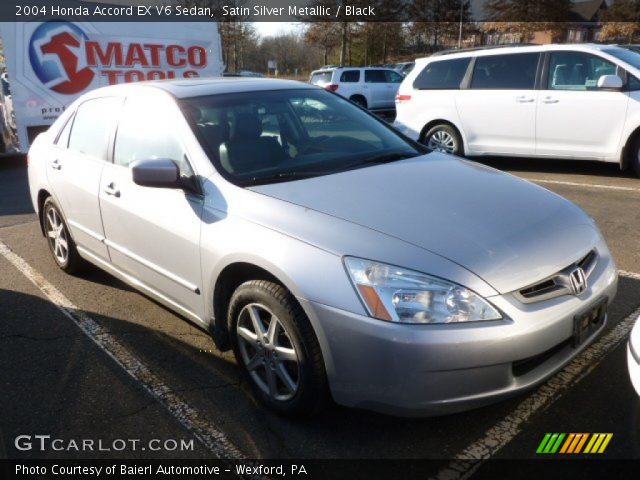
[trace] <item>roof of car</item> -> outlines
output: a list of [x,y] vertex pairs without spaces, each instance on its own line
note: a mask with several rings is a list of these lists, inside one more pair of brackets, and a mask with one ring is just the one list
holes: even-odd
[[228,93],[237,93],[255,91],[313,88],[317,87],[297,81],[267,78],[251,77],[201,77],[189,79],[166,80],[143,82],[115,85],[94,90],[96,95],[103,95],[107,93],[117,93],[122,94],[134,89],[147,88],[154,88],[163,90],[178,98],[185,98]]
[[515,53],[530,52],[540,52],[558,50],[570,50],[587,51],[602,50],[612,48],[620,48],[616,45],[610,44],[600,44],[586,43],[584,44],[556,44],[534,45],[524,45],[512,46],[504,45],[473,48],[461,51],[451,51],[428,57],[417,59],[417,61],[423,62],[437,59],[438,60],[453,58],[464,58],[472,56],[480,56]]

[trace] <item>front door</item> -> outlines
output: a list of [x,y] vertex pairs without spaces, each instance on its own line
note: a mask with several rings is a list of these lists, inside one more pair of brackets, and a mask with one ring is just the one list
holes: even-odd
[[132,277],[146,288],[163,297],[189,317],[203,319],[202,279],[200,261],[200,231],[203,203],[202,197],[186,189],[141,187],[133,182],[130,166],[133,161],[161,158],[174,160],[180,168],[181,176],[188,177],[195,175],[175,125],[184,119],[176,105],[164,98],[138,96],[126,99],[116,134],[112,164],[106,166],[101,179],[100,201],[107,245],[114,266]]
[[546,84],[540,92],[537,120],[536,154],[543,156],[594,159],[612,158],[617,151],[624,125],[629,98],[628,92],[598,90],[597,85],[598,79],[604,75],[614,75],[618,72],[616,65],[600,57],[585,52],[569,51],[559,51],[549,53],[549,66]]

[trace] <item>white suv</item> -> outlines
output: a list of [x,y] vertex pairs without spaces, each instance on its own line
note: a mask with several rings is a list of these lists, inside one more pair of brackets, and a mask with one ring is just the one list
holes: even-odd
[[396,128],[406,135],[437,150],[469,156],[496,155],[597,160],[620,163],[621,167],[632,167],[640,176],[640,54],[614,45],[547,45],[477,50],[437,56],[417,60],[415,69],[404,79],[396,98]]
[[393,69],[369,67],[337,67],[318,70],[311,72],[310,83],[325,88],[353,101],[364,108],[372,110],[393,109],[397,91],[404,77]]

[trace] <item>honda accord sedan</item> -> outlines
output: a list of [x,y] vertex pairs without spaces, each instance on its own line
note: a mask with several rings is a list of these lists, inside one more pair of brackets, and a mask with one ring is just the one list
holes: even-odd
[[98,89],[81,97],[34,143],[28,157],[31,197],[55,263],[70,274],[89,264],[98,266],[210,332],[218,349],[232,349],[254,397],[282,415],[298,416],[316,413],[330,398],[339,404],[406,416],[433,415],[476,407],[536,386],[559,369],[594,339],[605,325],[607,306],[616,294],[617,276],[614,261],[594,221],[572,203],[540,187],[485,166],[426,149],[342,97],[308,84],[272,79],[203,79],[122,85]]

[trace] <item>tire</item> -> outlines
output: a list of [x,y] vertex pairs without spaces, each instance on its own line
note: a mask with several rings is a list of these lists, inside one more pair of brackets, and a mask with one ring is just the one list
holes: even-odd
[[362,108],[367,109],[367,101],[365,97],[358,95],[351,97],[350,100]]
[[67,273],[72,274],[80,272],[86,267],[87,263],[79,254],[60,209],[52,197],[48,197],[45,201],[43,207],[43,224],[45,235],[49,249],[57,266]]
[[464,155],[463,143],[460,135],[456,128],[446,123],[442,123],[431,127],[425,134],[422,140],[423,144],[432,150],[455,155]]
[[629,159],[629,164],[632,170],[636,176],[640,177],[640,134],[635,140],[633,144],[633,148]]
[[[262,280],[244,282],[232,295],[228,311],[228,324],[235,358],[256,399],[273,411],[286,417],[309,417],[321,411],[328,399],[328,389],[324,364],[319,344],[307,317],[292,295],[282,285]],[[262,336],[255,335],[258,328]]]

